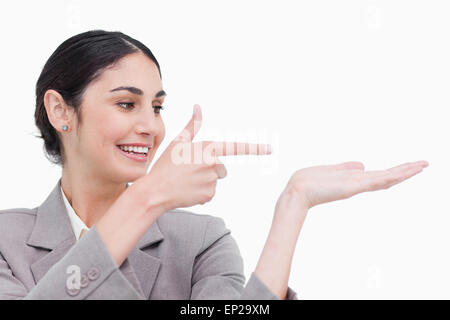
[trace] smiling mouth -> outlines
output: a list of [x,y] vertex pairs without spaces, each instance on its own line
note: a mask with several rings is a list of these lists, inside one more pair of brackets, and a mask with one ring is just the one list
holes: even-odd
[[136,150],[136,149],[129,148],[122,146],[117,145],[117,147],[122,154],[128,158],[139,162],[146,162],[148,158],[149,151],[153,148],[141,148]]
[[117,146],[120,150],[129,154],[135,154],[143,156],[146,156],[148,153],[152,148],[150,147],[144,147],[134,148],[126,146],[118,145]]

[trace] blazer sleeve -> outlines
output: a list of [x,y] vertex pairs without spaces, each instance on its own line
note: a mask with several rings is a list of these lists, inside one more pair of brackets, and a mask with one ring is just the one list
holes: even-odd
[[[253,271],[245,287],[245,277],[243,273],[243,261],[239,249],[235,240],[230,234],[230,230],[226,228],[222,218],[211,216],[206,228],[204,236],[203,244],[194,262],[192,281],[191,299],[211,300],[215,299],[269,300],[280,300],[257,276]],[[298,300],[297,294],[293,289],[288,286],[286,300]]]
[[[70,248],[63,258],[53,265],[48,271],[29,292],[19,280],[15,278],[4,257],[0,255],[0,299],[20,299],[29,300],[34,299],[45,300],[74,299],[78,300],[89,299],[116,299],[139,300],[144,299],[125,277],[113,259],[94,225],[74,246]],[[73,273],[67,272],[74,266],[79,269],[80,273],[79,281],[71,282],[70,277]]]

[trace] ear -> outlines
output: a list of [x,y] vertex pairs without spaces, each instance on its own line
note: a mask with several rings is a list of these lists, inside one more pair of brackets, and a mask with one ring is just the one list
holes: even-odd
[[63,132],[62,127],[67,124],[69,128],[68,133],[74,126],[74,110],[67,105],[64,100],[62,96],[56,91],[52,89],[46,91],[44,98],[44,104],[47,114],[49,120],[53,127],[59,132]]

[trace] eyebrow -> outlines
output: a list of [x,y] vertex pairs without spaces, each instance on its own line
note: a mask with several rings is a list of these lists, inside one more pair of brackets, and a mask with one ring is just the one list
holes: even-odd
[[[140,89],[132,86],[120,86],[109,91],[112,92],[123,90],[126,90],[134,94],[138,95],[142,95],[144,94],[143,90]],[[160,91],[156,93],[155,98],[156,98],[167,95],[165,91],[164,90],[160,90]]]

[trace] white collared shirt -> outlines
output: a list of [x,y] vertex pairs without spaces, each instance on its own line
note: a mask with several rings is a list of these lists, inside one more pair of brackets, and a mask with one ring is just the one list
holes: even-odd
[[[76,214],[65,195],[61,186],[60,187],[66,209],[71,223],[72,228],[77,240],[79,240],[82,229],[86,229],[86,231],[91,230],[84,223],[77,214]],[[126,183],[126,188],[128,188],[130,183]]]
[[89,230],[89,229],[75,212],[70,204],[63,191],[62,187],[60,187],[66,208],[72,227],[74,233],[77,240],[79,240],[81,232],[83,228],[87,231]]

